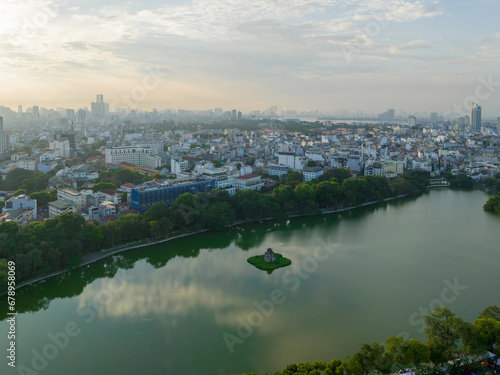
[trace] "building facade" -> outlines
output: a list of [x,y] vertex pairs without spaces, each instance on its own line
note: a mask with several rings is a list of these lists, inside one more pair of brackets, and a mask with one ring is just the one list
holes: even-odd
[[303,169],[304,181],[312,181],[313,179],[317,179],[322,175],[324,174],[323,168],[319,167],[308,167],[310,168],[305,168]]
[[470,122],[471,130],[479,132],[480,130],[481,132],[481,108],[477,103],[473,103],[471,106],[470,113]]
[[189,166],[189,164],[187,160],[177,159],[171,159],[171,173],[176,174],[178,174],[187,170],[188,170]]
[[161,157],[155,155],[156,150],[148,147],[123,146],[125,147],[115,147],[106,149],[105,156],[105,162],[108,164],[118,164],[122,162],[125,162],[139,166],[145,166],[151,168],[156,168],[161,166]]
[[36,219],[37,215],[37,199],[30,199],[29,196],[23,194],[16,197],[11,198],[5,202],[5,206],[2,210],[2,214],[12,210],[20,208],[24,210],[34,210],[33,218]]
[[241,176],[240,176],[235,179],[235,188],[238,190],[255,190],[259,191],[262,187],[264,184],[261,179],[261,176],[253,174],[249,174]]
[[76,190],[67,188],[63,189],[58,189],[57,194],[58,200],[62,200],[70,202],[74,204],[79,208],[83,208],[86,204],[86,196],[80,192]]
[[170,206],[176,200],[178,196],[187,193],[195,194],[200,192],[209,193],[215,188],[215,181],[200,177],[193,177],[180,180],[164,180],[160,182],[151,181],[134,187],[131,192],[132,208],[142,212],[146,211],[152,205],[156,203],[164,203]]

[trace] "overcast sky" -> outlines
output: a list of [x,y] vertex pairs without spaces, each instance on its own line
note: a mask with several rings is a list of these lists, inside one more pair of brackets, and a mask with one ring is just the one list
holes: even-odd
[[[73,108],[88,107],[98,93],[103,94],[106,102],[145,110],[170,108],[203,109],[218,107],[247,111],[276,105],[280,108],[329,111],[344,109],[381,112],[391,107],[411,113],[419,111],[460,114],[457,108],[477,98],[485,116],[500,116],[500,2],[496,0],[235,0],[112,1],[108,0],[70,1],[0,0],[0,104],[17,110],[17,105]],[[480,77],[495,82],[486,88]]]

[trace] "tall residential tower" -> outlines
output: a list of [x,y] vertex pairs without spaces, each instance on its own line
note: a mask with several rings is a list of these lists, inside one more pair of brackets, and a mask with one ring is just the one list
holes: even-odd
[[474,131],[480,132],[481,130],[481,106],[480,106],[476,103],[472,103],[470,111],[470,122],[471,130]]
[[0,155],[4,154],[5,150],[4,149],[4,141],[3,124],[3,118],[4,117],[0,116]]

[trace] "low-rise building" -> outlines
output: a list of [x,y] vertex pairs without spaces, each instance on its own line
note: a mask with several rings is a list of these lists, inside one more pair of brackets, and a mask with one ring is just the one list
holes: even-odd
[[271,164],[269,167],[269,175],[271,175],[281,177],[282,175],[286,175],[291,169],[291,168],[285,165],[283,165]]
[[324,174],[323,168],[321,167],[308,167],[303,169],[304,181],[312,181],[313,179],[317,179],[322,175]]
[[37,199],[30,199],[30,197],[23,194],[18,196],[10,198],[5,202],[5,206],[2,210],[2,214],[6,213],[6,212],[20,208],[24,210],[34,210],[33,218],[36,219],[37,215]]
[[12,221],[17,222],[20,227],[26,226],[29,222],[33,220],[37,210],[30,209],[16,208],[3,213],[0,216],[0,223],[5,222]]
[[87,204],[86,200],[86,196],[84,195],[80,192],[76,190],[68,188],[63,188],[65,189],[58,189],[57,192],[58,200],[63,200],[71,202],[75,204],[78,208],[82,208]]
[[215,181],[201,177],[192,177],[187,179],[176,180],[166,179],[159,182],[155,181],[150,181],[132,188],[131,194],[132,208],[142,212],[146,211],[153,204],[162,202],[170,205],[176,200],[179,195],[186,193],[196,194],[200,192],[209,193],[215,188]]
[[116,214],[116,206],[114,202],[107,200],[103,200],[99,205],[99,216],[102,218],[106,216],[108,216]]
[[75,213],[77,212],[77,206],[73,203],[69,201],[65,200],[55,200],[57,201],[49,202],[49,218],[52,218],[66,212]]
[[240,176],[235,179],[235,188],[238,190],[247,190],[247,189],[259,191],[262,187],[264,184],[261,180],[261,176],[253,174],[248,174],[246,175]]

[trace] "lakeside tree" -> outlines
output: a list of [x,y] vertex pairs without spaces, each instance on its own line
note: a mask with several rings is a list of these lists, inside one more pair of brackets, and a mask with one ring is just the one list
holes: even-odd
[[500,195],[496,195],[496,196],[489,198],[488,200],[483,207],[484,209],[485,210],[489,212],[493,212],[500,215]]
[[336,182],[340,185],[347,179],[352,177],[349,169],[341,168],[335,168],[327,171],[321,176],[317,179],[321,182],[322,181],[329,181],[334,178]]
[[425,317],[425,333],[430,351],[430,361],[436,365],[443,363],[452,359],[458,352],[458,342],[460,338],[460,331],[463,321],[452,313],[448,307],[443,308],[437,307],[431,315]]

